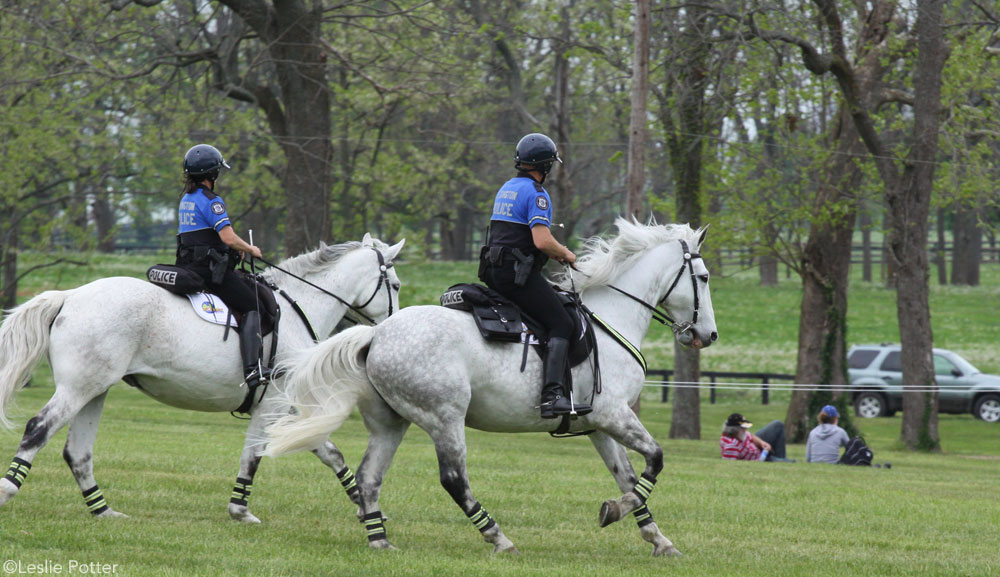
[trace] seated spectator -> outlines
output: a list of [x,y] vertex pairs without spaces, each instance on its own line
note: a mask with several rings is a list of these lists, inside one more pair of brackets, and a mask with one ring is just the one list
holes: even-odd
[[[785,458],[785,430],[783,422],[777,420],[773,421],[759,431],[757,435],[749,432],[752,423],[738,413],[734,413],[729,416],[724,425],[720,442],[722,458],[730,460],[755,460],[795,462]],[[765,458],[761,459],[762,452],[766,452]]]
[[840,456],[840,448],[848,445],[849,437],[846,431],[838,426],[839,414],[838,410],[832,405],[825,405],[818,415],[819,425],[809,433],[806,449],[806,462],[815,462],[837,464]]

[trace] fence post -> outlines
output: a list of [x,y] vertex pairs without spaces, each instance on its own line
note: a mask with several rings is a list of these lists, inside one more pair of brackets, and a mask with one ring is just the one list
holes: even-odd
[[762,380],[762,405],[769,405],[769,390],[768,383],[769,385],[769,380],[768,376],[764,376]]
[[710,379],[710,404],[716,404],[716,390],[715,386],[716,382],[716,376],[711,374]]

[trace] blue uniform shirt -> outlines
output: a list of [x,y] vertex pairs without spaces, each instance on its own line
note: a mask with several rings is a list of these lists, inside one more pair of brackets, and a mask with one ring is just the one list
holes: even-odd
[[550,199],[546,190],[529,177],[515,177],[503,184],[496,196],[491,221],[502,221],[526,225],[530,228],[538,224],[551,227],[552,212]]
[[231,225],[223,199],[209,191],[200,188],[185,195],[180,202],[178,212],[178,234],[186,233],[206,229],[210,229],[219,232],[225,227]]

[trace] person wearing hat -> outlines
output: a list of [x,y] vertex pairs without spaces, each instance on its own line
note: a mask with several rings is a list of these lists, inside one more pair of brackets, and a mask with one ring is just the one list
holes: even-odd
[[[773,421],[763,428],[755,435],[748,430],[754,425],[740,413],[734,413],[729,416],[724,425],[720,442],[722,458],[729,460],[748,460],[789,461],[785,456],[785,447],[786,441],[784,424],[779,420]],[[766,451],[765,458],[761,460],[761,454]]]
[[838,463],[841,447],[846,447],[849,441],[849,437],[846,431],[837,425],[839,417],[839,411],[833,405],[826,405],[821,410],[818,416],[819,425],[812,430],[808,437],[806,449],[806,462],[816,462],[834,464]]

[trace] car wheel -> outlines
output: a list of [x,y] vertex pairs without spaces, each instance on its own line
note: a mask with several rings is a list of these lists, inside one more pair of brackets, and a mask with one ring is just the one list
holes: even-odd
[[976,402],[972,413],[978,418],[987,422],[1000,422],[1000,395],[994,394],[987,394],[979,398]]
[[886,400],[881,394],[873,392],[865,392],[858,395],[855,399],[854,403],[856,415],[863,418],[874,418],[886,415],[887,404]]

